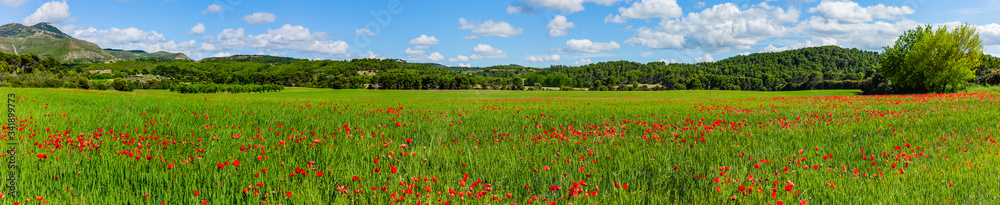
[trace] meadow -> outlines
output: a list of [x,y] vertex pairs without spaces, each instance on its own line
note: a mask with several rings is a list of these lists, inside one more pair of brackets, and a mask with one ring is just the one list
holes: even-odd
[[[280,92],[233,94],[181,94],[159,91],[116,92],[63,89],[3,89],[17,94],[17,123],[8,125],[17,134],[0,136],[4,142],[17,142],[17,195],[0,194],[3,204],[388,204],[989,204],[1000,202],[1000,148],[995,139],[1000,131],[1000,94],[993,92],[892,96],[856,96],[857,90],[837,90],[774,92],[732,91],[595,92],[451,91],[387,91],[290,88]],[[12,171],[4,166],[0,173]]]

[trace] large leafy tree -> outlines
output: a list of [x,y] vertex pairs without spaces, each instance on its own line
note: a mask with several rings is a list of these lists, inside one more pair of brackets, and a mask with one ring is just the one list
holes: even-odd
[[880,73],[898,88],[897,93],[955,92],[964,88],[970,80],[975,79],[975,70],[980,64],[983,49],[979,35],[974,27],[967,24],[949,30],[947,25],[935,28],[929,25],[921,26],[905,32],[891,47],[886,47],[881,64]]

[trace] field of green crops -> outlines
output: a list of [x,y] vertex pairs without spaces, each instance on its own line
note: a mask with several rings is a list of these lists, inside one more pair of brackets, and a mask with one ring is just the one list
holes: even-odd
[[[723,91],[615,92],[421,91],[330,90],[291,88],[275,93],[249,94],[180,94],[158,91],[117,92],[58,89],[3,89],[17,94],[16,123],[9,125],[17,134],[3,137],[3,151],[9,142],[17,142],[17,195],[2,189],[2,204],[364,204],[938,204],[988,204],[1000,202],[1000,147],[993,138],[1000,138],[1000,94],[993,92],[900,96],[854,96],[857,91],[749,92]],[[4,180],[11,169],[0,168]],[[12,153],[4,153],[4,163]]]

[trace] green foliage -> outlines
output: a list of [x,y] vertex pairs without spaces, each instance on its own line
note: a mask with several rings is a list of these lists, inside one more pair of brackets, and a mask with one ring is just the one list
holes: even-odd
[[175,84],[170,90],[174,92],[183,93],[252,93],[277,92],[285,89],[283,86],[270,84],[264,85],[247,85],[203,84]]
[[77,78],[76,84],[78,85],[78,88],[85,89],[90,89],[91,86],[90,81],[85,78]]
[[895,86],[895,93],[955,92],[965,88],[969,81],[975,79],[975,69],[981,65],[982,47],[979,35],[974,27],[966,24],[951,30],[946,26],[941,26],[934,28],[930,25],[925,25],[905,32],[896,42],[893,46],[885,48],[885,53],[881,65],[880,74]]
[[112,88],[119,91],[129,91],[129,92],[133,90],[133,88],[130,81],[120,78],[115,78],[112,83]]

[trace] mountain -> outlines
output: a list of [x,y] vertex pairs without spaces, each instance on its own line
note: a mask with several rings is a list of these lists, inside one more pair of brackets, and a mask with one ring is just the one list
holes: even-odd
[[49,23],[39,23],[33,26],[29,27],[21,24],[16,23],[12,23],[0,27],[0,36],[7,37],[26,37],[34,35],[41,35],[58,39],[72,38],[72,37],[62,32],[58,29]]
[[0,52],[21,54],[32,53],[44,58],[52,57],[64,63],[73,64],[104,62],[143,58],[148,58],[162,60],[190,60],[186,55],[179,53],[156,52],[152,53],[116,50],[112,49],[106,50],[94,43],[72,37],[68,35],[49,23],[39,23],[32,26],[27,26],[15,23],[0,26]]

